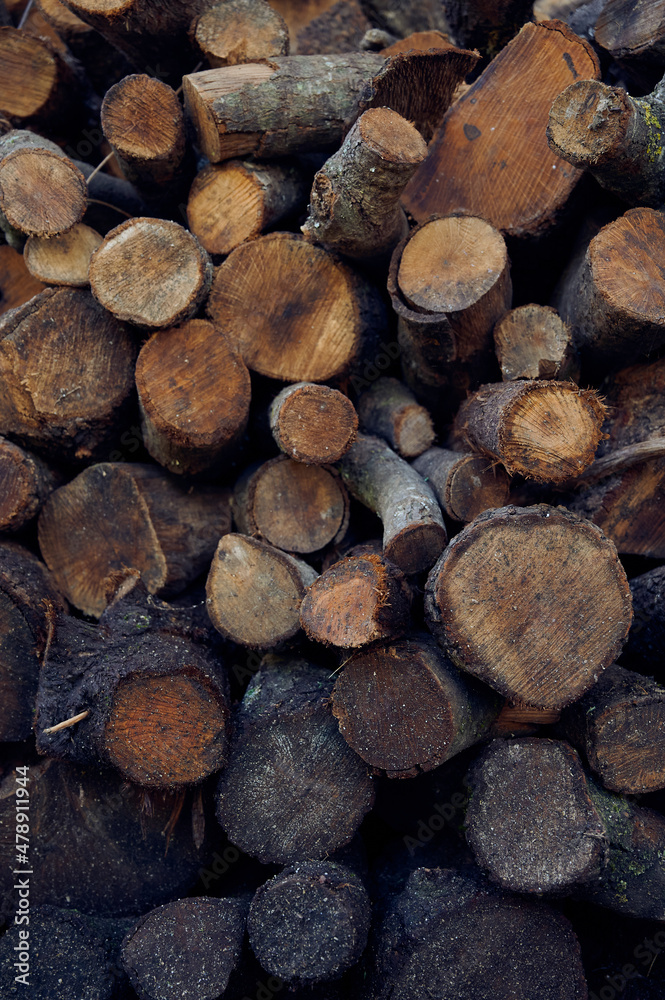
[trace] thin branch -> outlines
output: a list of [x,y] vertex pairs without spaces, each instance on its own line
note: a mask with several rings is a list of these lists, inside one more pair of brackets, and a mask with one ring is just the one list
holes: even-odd
[[90,710],[86,710],[76,715],[49,728],[43,730],[43,734],[51,734],[70,727],[88,717],[90,714]]

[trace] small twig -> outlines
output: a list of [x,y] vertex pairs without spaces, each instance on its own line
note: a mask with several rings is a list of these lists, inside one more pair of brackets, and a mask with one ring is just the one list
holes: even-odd
[[18,30],[21,30],[24,26],[30,13],[34,0],[29,0],[18,24]]
[[87,200],[88,204],[95,204],[103,206],[111,209],[125,216],[126,218],[131,219],[135,217],[131,214],[125,211],[110,203],[103,201],[95,199],[88,198]]
[[51,734],[72,726],[78,722],[88,717],[90,714],[90,710],[86,710],[56,725],[47,728],[43,730],[43,734]]
[[616,450],[596,460],[578,477],[569,485],[585,485],[607,477],[616,473],[625,471],[635,465],[652,459],[665,457],[665,436],[661,437],[654,437]]
[[86,178],[86,182],[89,183],[99,171],[103,169],[106,164],[116,153],[112,150],[94,169],[90,175]]
[[[200,61],[195,67],[192,71],[192,73],[196,73],[203,65],[203,61]],[[182,82],[181,84],[174,93],[178,95],[182,92],[183,86]]]

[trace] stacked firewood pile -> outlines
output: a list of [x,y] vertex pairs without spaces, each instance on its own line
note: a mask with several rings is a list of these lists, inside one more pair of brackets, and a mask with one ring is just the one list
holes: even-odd
[[665,0],[432,0],[411,4],[388,0],[176,0],[0,0],[0,927],[0,996],[76,1000],[268,1000],[277,994],[333,1000],[663,998],[665,989],[665,583]]

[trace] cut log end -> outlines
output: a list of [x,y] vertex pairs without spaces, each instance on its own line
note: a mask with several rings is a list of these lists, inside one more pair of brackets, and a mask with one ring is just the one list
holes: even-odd
[[[513,701],[547,709],[559,709],[580,697],[616,658],[627,635],[631,619],[630,589],[613,545],[591,523],[563,509],[542,505],[529,508],[504,507],[481,515],[456,536],[427,580],[427,603],[430,626],[456,662]],[[478,565],[492,567],[479,577]]]
[[293,460],[307,464],[328,464],[338,461],[350,448],[357,434],[358,417],[351,401],[342,393],[327,386],[308,383],[300,383],[282,390],[274,400],[270,412],[271,429],[276,442],[282,451]]
[[125,77],[106,92],[101,110],[101,121],[105,137],[120,156],[130,161],[155,160],[167,160],[184,153],[184,118],[180,103],[174,91],[159,79],[143,74],[136,74]]
[[28,269],[35,278],[47,284],[65,285],[76,287],[84,287],[88,285],[88,270],[92,254],[102,242],[102,237],[93,229],[83,223],[78,223],[65,233],[51,238],[32,236],[28,239],[24,251],[24,258]]
[[387,108],[371,108],[360,117],[359,124],[359,132],[369,150],[388,163],[403,164],[418,164],[425,158],[427,147],[422,137],[413,124],[391,109]]
[[126,777],[142,786],[172,787],[201,781],[223,766],[227,732],[228,709],[196,679],[182,675],[173,676],[129,678],[121,682],[116,690],[105,734],[105,748],[110,760]]
[[[207,294],[212,276],[212,266],[207,255],[194,236],[172,221],[138,217],[122,224],[110,232],[92,256],[89,273],[91,289],[100,303],[120,319],[151,328],[171,326],[193,315]],[[127,281],[127,274],[132,274],[135,280]]]
[[84,176],[70,160],[47,149],[21,149],[4,157],[0,164],[0,206],[10,225],[29,236],[54,236],[69,230],[83,217],[87,204],[87,188]]
[[263,199],[260,186],[257,182],[255,174],[245,168],[241,162],[231,161],[222,165],[208,165],[196,176],[189,193],[187,209],[188,224],[205,249],[211,254],[226,255],[247,239],[259,235],[263,224]]
[[548,141],[551,149],[565,160],[579,167],[588,167],[601,162],[624,142],[631,113],[626,92],[617,87],[610,87],[596,80],[581,80],[569,86],[558,95],[552,104],[547,132]]
[[286,24],[280,14],[266,3],[254,2],[249,3],[245,0],[228,0],[213,5],[199,17],[194,32],[195,41],[211,67],[217,67],[256,62],[289,53],[289,34]]
[[409,240],[404,249],[399,266],[398,281],[401,292],[412,307],[423,312],[458,312],[468,308],[492,288],[508,265],[506,246],[501,234],[482,219],[468,216],[452,216],[436,220],[419,229]]
[[397,565],[407,574],[413,574],[421,572],[431,567],[447,542],[447,534],[444,526],[434,523],[414,523],[406,526],[386,542],[384,550],[386,558]]
[[[58,70],[56,58],[44,40],[12,27],[0,27],[0,102],[2,112],[11,118],[22,120],[37,116],[49,103],[53,91],[57,84]],[[31,67],[30,75],[26,75],[26,65]]]

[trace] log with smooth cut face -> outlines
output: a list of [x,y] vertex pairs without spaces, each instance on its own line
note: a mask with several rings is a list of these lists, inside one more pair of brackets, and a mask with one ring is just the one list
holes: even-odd
[[590,522],[561,508],[540,505],[528,508],[505,507],[482,514],[453,539],[428,577],[426,607],[431,629],[457,665],[480,678],[509,699],[542,708],[558,709],[578,699],[616,658],[627,635],[631,620],[631,600],[627,579],[612,543]]

